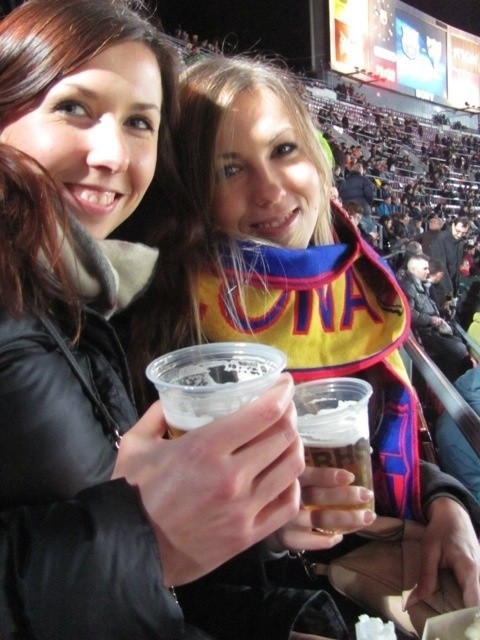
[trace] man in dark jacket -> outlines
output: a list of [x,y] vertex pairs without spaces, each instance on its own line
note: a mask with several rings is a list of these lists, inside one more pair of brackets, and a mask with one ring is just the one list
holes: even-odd
[[430,257],[441,260],[445,266],[445,273],[441,283],[447,293],[451,294],[454,298],[457,294],[458,284],[460,273],[459,269],[462,261],[463,256],[465,239],[468,234],[470,226],[469,218],[463,217],[455,219],[445,230],[440,233],[430,246]]
[[344,182],[339,189],[341,199],[344,204],[353,201],[360,203],[363,207],[363,211],[362,226],[366,233],[370,233],[376,227],[371,217],[371,207],[374,197],[374,186],[372,181],[364,175],[364,169],[362,163],[356,163],[349,172]]
[[438,237],[442,230],[443,222],[437,214],[433,213],[428,216],[427,221],[427,230],[423,233],[418,235],[417,239],[422,246],[423,252],[429,256],[431,256],[430,248],[433,243]]
[[429,273],[429,264],[428,257],[424,254],[410,256],[407,265],[407,271],[399,282],[406,295],[411,311],[411,326],[427,353],[451,382],[472,366],[466,345],[459,337],[454,335],[451,327],[442,317],[435,303],[430,296],[428,279]]

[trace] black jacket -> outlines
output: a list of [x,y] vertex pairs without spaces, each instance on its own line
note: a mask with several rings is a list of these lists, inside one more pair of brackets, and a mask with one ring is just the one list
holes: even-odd
[[428,291],[420,280],[407,270],[400,280],[400,284],[406,295],[411,311],[411,324],[414,329],[424,329],[428,327],[433,327],[433,316],[440,316],[440,313],[436,305],[430,296]]
[[429,257],[440,260],[444,265],[446,269],[444,276],[440,282],[447,292],[451,292],[456,295],[460,273],[459,269],[462,261],[465,244],[463,240],[456,240],[453,236],[450,226],[448,228],[440,232],[430,246]]
[[[137,491],[122,481],[108,482],[115,462],[114,430],[124,433],[137,419],[122,350],[110,326],[97,313],[86,311],[82,337],[78,346],[69,350],[91,389],[86,391],[50,333],[39,320],[25,317],[15,321],[0,312],[0,603],[0,637],[4,640],[16,638],[46,640],[100,638],[104,640],[165,639],[183,638],[183,617],[179,606],[163,583],[157,547],[152,529],[144,514]],[[109,411],[102,416],[102,406]]]
[[374,198],[374,187],[372,181],[358,171],[352,169],[348,174],[343,185],[340,186],[339,193],[344,204],[346,204],[350,201],[354,201],[358,202],[364,206],[364,213],[370,214],[370,208]]
[[[122,434],[137,421],[137,413],[134,407],[124,355],[114,332],[101,316],[92,311],[85,311],[81,339],[77,346],[69,349],[67,336],[56,322],[52,323],[59,333],[59,339],[68,349],[97,400],[95,404],[89,400],[78,376],[60,350],[55,338],[40,320],[28,317],[13,320],[0,311],[0,503],[3,508],[20,504],[40,504],[71,497],[84,488],[109,479],[116,459],[114,444],[114,427]],[[99,408],[102,404],[109,416],[99,414]]]

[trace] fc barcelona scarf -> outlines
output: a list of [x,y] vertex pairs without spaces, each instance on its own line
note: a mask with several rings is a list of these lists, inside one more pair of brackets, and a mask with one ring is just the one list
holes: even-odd
[[[287,367],[297,382],[321,378],[357,375],[373,376],[381,390],[382,404],[372,437],[376,503],[381,514],[422,520],[419,495],[419,457],[415,395],[410,385],[398,348],[408,335],[410,324],[408,308],[400,288],[388,267],[372,248],[363,241],[341,212],[337,221],[337,240],[342,236],[343,243],[325,246],[313,246],[304,250],[288,249],[263,244],[239,241],[243,257],[241,278],[235,277],[231,252],[226,250],[222,258],[228,284],[212,270],[203,274],[199,288],[203,331],[208,341],[253,341],[275,346],[287,354]],[[239,299],[237,284],[242,281],[242,304]]]

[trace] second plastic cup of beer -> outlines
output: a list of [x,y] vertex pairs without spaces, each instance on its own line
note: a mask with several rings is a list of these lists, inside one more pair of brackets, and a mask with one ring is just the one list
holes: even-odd
[[266,345],[255,343],[244,343],[226,342],[200,345],[184,348],[168,353],[149,364],[146,371],[147,378],[153,382],[159,394],[169,430],[170,438],[178,437],[186,432],[200,427],[218,418],[234,412],[259,397],[275,383],[286,364],[286,356],[282,351]]
[[[369,437],[368,402],[373,390],[370,384],[360,379],[343,377],[319,380],[297,384],[295,390],[295,403],[298,415],[298,428],[305,450],[306,466],[343,468],[349,471],[356,477],[352,484],[373,489],[370,442]],[[304,509],[374,509],[374,499],[370,503],[346,506],[341,504],[304,504]]]

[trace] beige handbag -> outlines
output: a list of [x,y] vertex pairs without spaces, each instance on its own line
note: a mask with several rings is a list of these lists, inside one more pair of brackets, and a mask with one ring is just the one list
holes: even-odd
[[365,609],[366,613],[393,621],[395,625],[405,633],[415,638],[421,637],[427,618],[463,608],[462,592],[451,570],[441,570],[437,588],[432,596],[424,600],[417,598],[412,592],[417,582],[420,565],[420,542],[424,529],[423,525],[413,521],[395,518],[379,517],[373,525],[359,534],[372,540],[326,565],[316,564],[312,567],[317,574],[327,575],[332,586],[338,591]]

